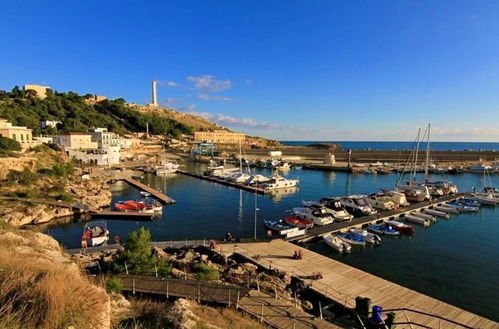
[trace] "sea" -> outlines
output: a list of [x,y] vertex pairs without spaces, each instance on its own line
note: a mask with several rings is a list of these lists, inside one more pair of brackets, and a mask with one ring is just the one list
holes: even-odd
[[[414,141],[395,141],[397,142],[389,141],[280,141],[283,145],[294,146],[303,146],[321,143],[333,143],[338,144],[345,150],[351,149],[352,150],[407,150],[412,149],[414,145]],[[499,151],[499,142],[431,142],[431,149],[439,151],[451,151],[449,150],[458,151]]]
[[[415,235],[411,238],[404,236],[396,238],[383,237],[382,246],[354,248],[351,254],[340,255],[321,242],[309,243],[304,247],[373,274],[499,322],[499,291],[499,207],[484,207],[479,212],[456,215],[447,220],[441,220],[426,229],[415,224]],[[382,175],[357,174],[299,169],[293,169],[282,174],[286,177],[299,178],[299,188],[281,190],[269,195],[260,195],[179,174],[162,177],[147,174],[140,180],[145,184],[162,191],[176,200],[176,204],[163,206],[162,216],[152,222],[106,220],[112,236],[118,235],[123,239],[132,231],[142,226],[151,230],[153,240],[158,241],[193,239],[222,239],[228,231],[236,238],[253,238],[256,219],[257,237],[263,237],[267,235],[262,220],[282,218],[287,210],[301,206],[301,200],[316,200],[326,196],[339,196],[351,194],[367,194],[383,188],[393,188],[398,174]],[[54,237],[66,248],[79,248],[84,220],[75,218],[65,222],[53,223],[45,227],[44,231]],[[467,173],[453,175],[431,175],[431,180],[451,180],[463,191],[470,191],[473,187],[482,188],[484,175]],[[125,183],[111,185],[114,203],[121,200],[138,200],[143,198],[137,189]],[[182,169],[195,173],[200,173],[205,169],[205,164],[185,162]],[[491,175],[492,185],[499,186],[499,175]],[[270,175],[270,171],[260,168],[259,173]]]

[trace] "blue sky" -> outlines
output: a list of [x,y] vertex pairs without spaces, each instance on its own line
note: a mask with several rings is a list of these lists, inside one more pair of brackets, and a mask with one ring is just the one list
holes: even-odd
[[160,102],[183,111],[195,112],[230,128],[251,134],[284,140],[413,140],[417,127],[432,123],[434,140],[451,141],[499,141],[499,1],[319,1],[227,0],[129,1],[86,0],[82,1],[41,1],[3,2],[0,11],[0,90],[27,83],[46,84],[56,90],[100,94],[142,104],[150,102],[150,80],[159,80],[158,95]]

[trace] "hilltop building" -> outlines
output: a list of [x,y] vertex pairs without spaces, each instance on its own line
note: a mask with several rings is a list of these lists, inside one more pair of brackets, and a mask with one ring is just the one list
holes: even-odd
[[246,136],[244,133],[232,132],[224,130],[216,130],[212,131],[199,131],[194,133],[194,142],[208,142],[224,144],[242,144],[246,141]]
[[99,146],[97,142],[92,141],[92,135],[88,133],[80,132],[71,132],[67,133],[61,134],[57,136],[57,143],[66,150],[76,150],[91,149],[95,149]]
[[32,90],[36,92],[38,98],[42,99],[46,98],[46,94],[47,90],[51,89],[51,88],[47,86],[35,85],[29,85],[27,84],[23,86],[23,90],[27,91],[28,90]]
[[100,95],[88,95],[90,96],[86,96],[85,100],[86,104],[91,105],[97,104],[95,103],[108,99],[104,96]]
[[20,144],[23,149],[27,149],[35,144],[32,137],[32,130],[26,127],[18,126],[14,126],[9,122],[5,119],[0,118],[0,136],[12,139],[20,143]]

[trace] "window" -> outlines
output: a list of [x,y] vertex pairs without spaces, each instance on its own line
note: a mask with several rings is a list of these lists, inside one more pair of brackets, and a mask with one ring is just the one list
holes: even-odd
[[24,141],[24,136],[25,135],[21,134],[20,133],[21,141]]
[[12,134],[12,139],[15,140],[16,140],[16,134]]

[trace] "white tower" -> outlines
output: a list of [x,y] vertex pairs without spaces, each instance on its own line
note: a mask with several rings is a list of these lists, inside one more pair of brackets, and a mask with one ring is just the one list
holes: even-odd
[[156,107],[158,106],[157,97],[156,87],[157,81],[153,80],[152,81],[152,101],[151,106],[155,106]]

